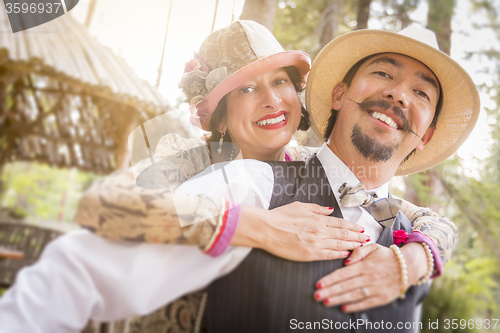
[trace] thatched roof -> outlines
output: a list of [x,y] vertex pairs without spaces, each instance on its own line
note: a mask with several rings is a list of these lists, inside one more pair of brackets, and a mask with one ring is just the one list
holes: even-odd
[[115,55],[109,48],[105,47],[89,34],[86,28],[81,25],[69,14],[64,15],[54,20],[23,32],[14,33],[5,33],[11,29],[6,11],[0,11],[0,44],[0,58],[2,62],[9,62],[17,65],[20,70],[38,73],[46,73],[72,85],[78,85],[86,90],[99,95],[104,95],[125,103],[131,103],[142,107],[149,112],[160,113],[166,111],[167,103],[157,90],[145,81],[139,78],[125,61],[120,57]]
[[[10,28],[6,13],[0,10],[0,45],[0,168],[3,163],[18,160],[45,162],[59,167],[72,167],[100,173],[107,173],[128,164],[127,139],[129,133],[142,122],[168,111],[169,106],[156,89],[138,77],[124,61],[102,45],[68,14],[40,26],[18,33],[6,33]],[[178,116],[172,115],[172,132],[189,135]]]

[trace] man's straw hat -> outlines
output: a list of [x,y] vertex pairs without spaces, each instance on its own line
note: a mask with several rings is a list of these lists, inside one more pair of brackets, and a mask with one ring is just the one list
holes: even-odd
[[187,97],[193,116],[191,120],[195,125],[199,125],[205,130],[209,130],[211,116],[221,99],[228,93],[252,78],[281,67],[294,66],[298,71],[304,86],[310,67],[310,57],[303,51],[285,51],[269,30],[254,21],[243,20],[235,22],[226,28],[215,31],[206,38],[192,60],[186,64],[184,75],[179,86]]
[[438,164],[450,156],[457,150],[470,134],[478,118],[480,106],[479,96],[475,85],[470,77],[461,66],[444,53],[439,50],[436,38],[433,32],[418,25],[414,24],[396,33],[378,30],[361,30],[348,33],[336,38],[324,47],[313,63],[306,89],[306,104],[313,120],[312,128],[317,136],[322,139],[331,113],[331,93],[335,85],[342,80],[351,67],[360,60],[368,56],[381,53],[395,53],[405,55],[415,59],[427,66],[436,75],[442,87],[443,102],[442,108],[433,137],[423,150],[416,152],[406,161],[400,165],[396,175],[407,175],[426,170]]

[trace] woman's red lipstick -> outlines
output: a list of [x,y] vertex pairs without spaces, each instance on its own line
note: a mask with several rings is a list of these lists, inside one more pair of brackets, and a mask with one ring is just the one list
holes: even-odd
[[[287,123],[288,118],[288,114],[285,110],[280,110],[280,111],[270,114],[268,114],[261,118],[257,121],[255,123],[256,126],[263,129],[272,130],[280,128],[286,125]],[[262,123],[263,122],[269,119],[274,119],[278,118],[281,117],[281,119],[276,119],[280,121],[277,123],[272,124]]]

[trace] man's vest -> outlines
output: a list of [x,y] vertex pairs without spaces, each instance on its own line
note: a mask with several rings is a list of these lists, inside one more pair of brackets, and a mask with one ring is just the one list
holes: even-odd
[[[209,286],[204,325],[210,333],[244,333],[314,331],[355,332],[416,332],[419,319],[415,311],[417,306],[427,294],[429,289],[428,285],[410,287],[404,300],[398,299],[388,305],[374,309],[352,314],[347,314],[340,311],[340,307],[327,307],[313,299],[315,284],[320,278],[343,266],[343,259],[309,262],[295,262],[283,259],[259,249],[253,249],[241,264],[230,274],[217,280]],[[342,214],[321,164],[314,154],[305,162],[268,162],[273,168],[275,179],[273,194],[269,210],[296,201],[312,203],[327,207],[335,207],[331,216],[342,218]],[[411,233],[411,224],[400,211],[393,226],[394,230],[403,229]],[[392,230],[385,227],[377,243],[387,247],[393,244]]]

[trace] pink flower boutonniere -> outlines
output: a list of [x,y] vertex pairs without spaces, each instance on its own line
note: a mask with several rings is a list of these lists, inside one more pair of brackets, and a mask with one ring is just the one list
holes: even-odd
[[402,230],[396,230],[394,231],[393,232],[394,245],[399,246],[406,244],[409,235],[406,231]]

